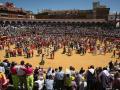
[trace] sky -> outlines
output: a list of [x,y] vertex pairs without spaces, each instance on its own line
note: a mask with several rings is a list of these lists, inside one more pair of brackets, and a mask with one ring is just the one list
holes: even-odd
[[[35,12],[33,13],[37,13],[37,12],[42,10],[45,9],[60,10],[75,9],[85,10],[86,9],[92,9],[92,4],[93,0],[0,0],[0,3],[11,2],[13,2],[16,6],[17,7],[26,9],[24,10],[29,10]],[[110,12],[120,12],[120,0],[99,0],[101,4],[106,5],[110,8]]]

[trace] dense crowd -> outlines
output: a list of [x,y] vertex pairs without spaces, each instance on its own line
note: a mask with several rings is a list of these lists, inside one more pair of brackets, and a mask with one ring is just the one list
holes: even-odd
[[[71,34],[78,35],[80,34],[82,36],[95,36],[99,37],[97,36],[104,37],[120,37],[120,30],[118,29],[111,29],[113,30],[107,29],[105,27],[105,29],[98,27],[90,27],[84,26],[84,27],[77,25],[58,25],[60,24],[56,25],[58,24],[54,25],[50,24],[34,25],[35,24],[31,25],[32,24],[28,25],[30,24],[26,25],[16,25],[18,24],[14,25],[0,26],[0,35],[2,35],[7,36],[5,35],[12,36],[19,36],[28,34],[30,35],[30,33],[37,34],[44,34],[48,36],[48,34],[56,35],[60,35]],[[24,33],[25,31],[26,33]]]
[[33,69],[32,65],[23,61],[22,60],[20,64],[15,63],[17,62],[12,62],[10,63],[7,59],[0,63],[0,90],[5,90],[3,89],[8,88],[8,90],[119,90],[120,88],[120,62],[116,61],[117,62],[109,62],[108,66],[102,68],[102,67],[93,68],[95,67],[92,64],[87,70],[83,70],[85,69],[81,67],[80,71],[74,70],[76,69],[72,66],[69,67],[71,68],[64,70],[63,71],[62,67],[56,68],[55,69],[51,68],[47,69],[47,70],[40,67],[35,67],[37,68]]
[[[41,60],[43,63],[45,56],[54,59],[55,52],[60,49],[64,49],[63,50],[62,54],[66,54],[70,57],[72,55],[72,51],[75,50],[77,54],[79,54],[82,56],[88,53],[95,55],[104,55],[107,53],[113,53],[111,57],[113,58],[117,58],[119,61],[120,55],[120,30],[118,29],[111,30],[107,29],[103,29],[94,27],[83,27],[71,25],[72,26],[66,25],[67,26],[63,25],[64,26],[46,24],[42,25],[33,25],[29,24],[31,25],[0,25],[0,50],[5,50],[5,57],[7,58],[12,57],[23,56],[23,55],[28,58],[35,56],[34,51],[36,50],[39,57],[41,54]],[[20,89],[21,90],[54,90],[105,90],[107,89],[120,90],[120,62],[110,62],[108,66],[106,67],[100,67],[96,68],[92,65],[86,70],[83,69],[85,68],[81,68],[79,72],[75,70],[74,66],[70,66],[70,68],[63,71],[62,67],[56,68],[57,69],[49,68],[46,72],[43,68],[37,67],[33,69],[32,65],[23,61],[19,64],[15,62],[10,63],[9,60],[6,59],[0,62],[0,90],[3,90],[9,86],[9,88],[12,87],[16,90]],[[10,47],[14,45],[14,48]]]
[[[84,55],[87,53],[85,52],[89,52],[95,55],[100,54],[106,55],[104,54],[113,52],[113,56],[112,57],[120,58],[120,30],[118,29],[113,30],[105,29],[105,30],[100,28],[92,27],[83,27],[72,25],[61,25],[63,26],[47,24],[37,25],[33,25],[29,24],[27,25],[6,25],[8,26],[1,25],[0,30],[1,39],[0,44],[0,49],[4,49],[5,45],[6,46],[9,48],[5,49],[6,53],[5,57],[14,57],[17,55],[21,56],[23,55],[29,58],[34,56],[34,50],[37,50],[38,56],[41,54],[43,55],[41,56],[48,56],[53,59],[54,59],[55,52],[59,49],[63,48],[63,54],[66,54],[70,56],[72,55],[72,51],[75,50],[77,54]],[[9,46],[14,45],[15,45],[15,49],[14,49]]]

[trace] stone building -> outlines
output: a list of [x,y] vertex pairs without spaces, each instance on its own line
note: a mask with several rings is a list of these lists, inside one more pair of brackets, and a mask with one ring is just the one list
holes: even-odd
[[27,11],[21,8],[17,8],[14,4],[10,2],[6,2],[5,4],[1,3],[0,6],[0,18],[33,18],[33,13],[32,15],[31,11]]

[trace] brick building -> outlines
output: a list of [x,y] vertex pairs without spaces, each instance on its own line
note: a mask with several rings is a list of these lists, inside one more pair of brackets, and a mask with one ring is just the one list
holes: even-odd
[[14,4],[10,2],[5,2],[7,3],[3,4],[1,2],[0,7],[0,18],[33,18],[33,16],[31,12],[29,11],[23,10],[25,9],[15,7],[15,5]]

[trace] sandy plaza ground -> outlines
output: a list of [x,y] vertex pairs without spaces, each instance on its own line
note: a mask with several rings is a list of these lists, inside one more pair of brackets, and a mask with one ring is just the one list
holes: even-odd
[[[87,55],[82,56],[78,54],[75,54],[75,51],[73,51],[72,56],[67,56],[66,54],[62,54],[62,49],[59,49],[55,54],[55,58],[53,59],[49,59],[49,57],[47,57],[47,60],[45,57],[45,64],[40,67],[42,67],[46,69],[49,67],[56,68],[60,66],[61,66],[65,69],[70,67],[68,66],[74,66],[76,70],[78,70],[82,67],[86,69],[91,65],[94,65],[96,67],[103,66],[101,67],[108,65],[108,64],[112,59],[112,61],[116,61],[118,59],[112,58],[111,59],[112,53],[109,54],[108,52],[106,55],[93,55],[89,53],[85,54]],[[14,61],[18,63],[20,63],[21,60],[25,60],[23,61],[28,62],[32,64],[33,66],[34,67],[39,66],[39,63],[41,59],[41,56],[37,56],[37,52],[38,51],[34,50],[34,56],[31,58],[25,58],[24,56],[20,56],[7,58],[10,62]],[[5,58],[4,59],[5,54],[5,50],[1,50],[0,53],[0,60],[4,60]],[[119,59],[118,61],[120,61]]]

